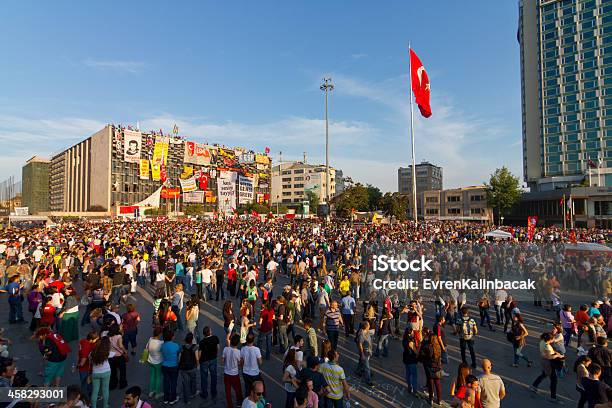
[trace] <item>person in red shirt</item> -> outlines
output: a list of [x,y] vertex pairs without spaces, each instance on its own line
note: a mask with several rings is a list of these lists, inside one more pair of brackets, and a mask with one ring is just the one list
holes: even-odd
[[584,327],[586,327],[588,323],[589,319],[588,311],[589,307],[586,305],[581,305],[578,312],[576,313],[575,318],[577,325],[578,330],[577,347],[580,347],[581,345],[582,336],[584,332]]
[[257,346],[262,350],[262,344],[265,338],[266,347],[265,359],[269,361],[272,347],[272,338],[273,324],[275,317],[274,309],[271,307],[270,302],[263,302],[263,308],[260,314],[259,325],[259,331],[257,341]]
[[45,304],[41,307],[41,311],[40,326],[49,327],[53,327],[55,323],[56,316],[55,315],[55,308],[52,304],[52,296],[47,296]]
[[97,344],[99,337],[98,333],[95,331],[89,332],[86,338],[79,341],[78,360],[77,365],[81,384],[81,388],[87,395],[91,395],[92,389],[92,384],[88,382],[88,378],[91,372],[91,366],[90,355]]
[[482,408],[482,405],[480,400],[479,385],[478,379],[473,375],[468,375],[466,378],[466,384],[459,387],[455,394],[455,399],[456,405],[452,405],[461,408],[465,407]]
[[127,312],[122,315],[123,341],[124,347],[128,350],[131,343],[132,349],[131,355],[136,355],[136,348],[137,344],[136,341],[138,330],[138,323],[140,322],[141,318],[139,314],[136,310],[134,304],[127,304]]

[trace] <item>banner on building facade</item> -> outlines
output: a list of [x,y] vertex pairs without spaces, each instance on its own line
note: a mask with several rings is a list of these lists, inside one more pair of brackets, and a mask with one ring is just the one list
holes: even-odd
[[187,179],[179,179],[180,185],[181,183],[181,188],[183,192],[191,192],[197,190],[197,187],[195,177],[191,176],[193,177],[191,177]]
[[166,164],[167,160],[169,145],[169,138],[165,137],[160,137],[158,136],[155,141],[153,155],[152,160],[153,164]]
[[179,188],[172,188],[162,187],[160,195],[162,197],[160,198],[171,199],[177,198],[181,196],[181,193]]
[[145,159],[140,159],[139,170],[139,178],[142,180],[148,180],[149,178],[149,160]]
[[[235,178],[229,177],[220,177],[217,179],[218,197],[218,208],[219,212],[226,214],[231,214],[236,207],[236,187]],[[222,172],[225,173],[232,173],[230,172]]]
[[255,162],[259,164],[268,164],[270,163],[270,159],[268,156],[261,154],[256,154],[255,157]]
[[194,174],[194,171],[193,166],[190,166],[184,165],[182,174],[180,176],[181,179],[186,179],[190,177]]
[[135,163],[139,162],[140,158],[141,148],[141,133],[137,131],[128,130],[124,130],[124,162]]
[[151,163],[151,168],[152,180],[155,181],[160,181],[161,179],[161,164],[157,164]]
[[258,204],[263,204],[264,202],[264,194],[262,193],[257,193],[256,195],[256,199]]
[[183,195],[183,202],[186,203],[196,203],[200,204],[204,203],[205,197],[205,192],[203,191],[192,191],[190,192],[185,192]]
[[202,165],[211,165],[211,153],[207,145],[193,142],[185,142],[184,158],[184,162],[193,164]]
[[249,164],[254,163],[255,159],[255,154],[251,152],[248,153],[246,152],[239,155],[239,163],[244,164]]
[[239,187],[238,196],[238,201],[239,205],[252,203],[254,198],[254,181],[252,177],[247,177],[239,174],[238,183]]
[[217,199],[218,198],[214,195],[213,191],[206,191],[205,193],[205,197],[206,203],[215,203]]

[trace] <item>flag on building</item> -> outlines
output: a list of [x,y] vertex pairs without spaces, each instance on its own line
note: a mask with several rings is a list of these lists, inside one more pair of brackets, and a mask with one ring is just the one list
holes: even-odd
[[418,57],[414,51],[410,48],[411,81],[412,85],[412,90],[414,94],[416,102],[423,117],[428,118],[432,115],[430,104],[430,84],[426,70]]

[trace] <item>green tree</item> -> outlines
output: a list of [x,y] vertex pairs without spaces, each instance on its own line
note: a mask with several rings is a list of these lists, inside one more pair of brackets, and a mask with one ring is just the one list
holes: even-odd
[[505,166],[497,169],[495,171],[490,177],[489,183],[485,183],[487,203],[498,211],[498,217],[505,215],[520,200],[521,194],[519,180]]
[[309,209],[310,213],[315,214],[317,214],[318,206],[320,201],[318,195],[314,192],[310,190],[309,190],[307,191],[306,192],[306,198],[309,203]]
[[369,184],[367,184],[366,187],[368,194],[368,207],[370,211],[373,211],[379,209],[379,203],[383,195],[379,188],[376,187]]
[[380,200],[379,208],[384,211],[386,215],[391,216],[400,221],[403,221],[407,219],[409,201],[407,196],[397,193],[390,193],[388,192],[383,195]]
[[202,215],[204,212],[204,208],[202,204],[187,204],[184,209],[184,214],[187,215]]
[[336,203],[336,214],[340,217],[349,217],[352,209],[359,211],[369,211],[369,196],[367,188],[360,184],[356,184],[356,185],[348,188],[339,196],[334,200]]

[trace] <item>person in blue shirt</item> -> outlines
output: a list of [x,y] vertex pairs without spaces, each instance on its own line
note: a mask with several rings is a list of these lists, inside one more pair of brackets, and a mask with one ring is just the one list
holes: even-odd
[[22,302],[24,298],[21,292],[22,286],[20,282],[20,278],[18,275],[14,275],[9,279],[9,283],[6,287],[6,291],[8,292],[9,314],[9,323],[13,324],[14,323],[24,322],[22,307]]
[[341,310],[342,318],[345,324],[345,335],[347,338],[350,334],[354,334],[354,316],[356,307],[356,303],[354,299],[351,295],[350,291],[345,293],[341,300]]
[[179,261],[179,262],[176,263],[175,268],[175,273],[176,279],[175,283],[179,285],[179,283],[184,285],[185,271],[185,269],[183,263]]
[[174,334],[172,330],[164,330],[163,337],[164,342],[161,347],[162,361],[162,371],[164,395],[164,402],[171,405],[176,404],[179,400],[177,393],[178,369],[178,364],[180,347],[177,343],[173,341]]
[[599,307],[604,303],[598,300],[596,301],[594,301],[588,312],[589,317],[595,317],[597,318],[601,313],[599,309]]

